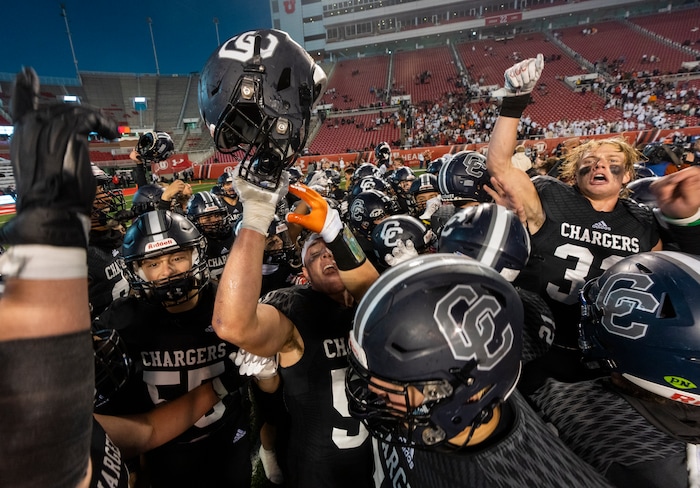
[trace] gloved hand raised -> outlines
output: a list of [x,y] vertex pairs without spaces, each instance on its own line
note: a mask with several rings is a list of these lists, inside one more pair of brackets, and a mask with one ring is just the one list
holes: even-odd
[[11,109],[14,121],[14,132],[11,144],[11,158],[17,189],[16,217],[0,229],[0,244],[43,244],[67,247],[86,247],[92,207],[97,185],[91,167],[87,135],[93,131],[108,139],[114,139],[119,136],[116,123],[96,110],[78,105],[59,103],[38,107],[39,79],[32,68],[24,68],[16,77]]
[[527,59],[513,65],[504,72],[504,88],[492,92],[492,96],[505,97],[529,94],[534,88],[542,73],[544,66],[544,59],[542,54],[538,54],[537,57]]
[[11,109],[14,122],[14,132],[11,144],[11,156],[18,196],[16,208],[18,214],[27,209],[37,207],[52,207],[89,215],[94,199],[96,184],[90,165],[88,133],[95,132],[109,140],[119,137],[116,122],[107,118],[96,110],[79,105],[58,103],[38,108],[39,78],[32,68],[24,68],[16,77]]
[[343,224],[337,210],[330,208],[326,200],[317,192],[305,185],[301,184],[289,185],[289,192],[306,202],[311,210],[309,214],[304,215],[295,213],[289,213],[286,218],[288,222],[298,224],[305,228],[321,235],[326,244],[332,242],[343,229]]
[[242,228],[250,229],[267,236],[268,229],[274,217],[277,205],[286,195],[288,186],[289,176],[288,171],[283,171],[280,177],[279,185],[275,188],[265,189],[250,182],[240,176],[241,164],[234,171],[233,185],[243,205]]

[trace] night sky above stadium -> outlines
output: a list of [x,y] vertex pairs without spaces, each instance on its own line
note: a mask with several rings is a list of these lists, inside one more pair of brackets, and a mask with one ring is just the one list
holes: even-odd
[[134,73],[156,73],[156,61],[147,18],[150,18],[160,75],[189,73],[199,71],[217,45],[217,28],[213,19],[218,18],[218,35],[221,42],[240,32],[257,28],[271,28],[269,2],[248,0],[128,0],[124,2],[112,1],[60,0],[15,0],[4,3],[2,10],[4,51],[0,56],[0,73],[15,73],[24,65],[34,67],[40,76],[76,77],[76,71],[61,5],[65,5],[68,22],[79,71],[90,71]]

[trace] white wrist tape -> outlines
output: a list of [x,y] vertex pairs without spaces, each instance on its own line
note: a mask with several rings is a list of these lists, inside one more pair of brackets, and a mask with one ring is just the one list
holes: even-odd
[[32,280],[56,280],[80,278],[87,278],[87,254],[85,249],[34,244],[24,244],[11,247],[0,257],[0,276]]

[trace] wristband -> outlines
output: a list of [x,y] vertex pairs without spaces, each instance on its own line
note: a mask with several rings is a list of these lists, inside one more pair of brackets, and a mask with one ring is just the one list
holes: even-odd
[[695,214],[689,217],[685,218],[676,219],[665,216],[663,213],[661,215],[664,220],[670,224],[678,226],[686,226],[691,227],[700,225],[700,209],[699,207]]
[[530,102],[530,93],[527,94],[514,96],[504,97],[500,109],[499,115],[504,117],[515,118],[520,118],[524,110]]
[[349,271],[358,268],[366,261],[366,257],[356,238],[350,229],[345,224],[342,230],[332,242],[326,243],[328,248],[332,253],[339,270],[344,271]]

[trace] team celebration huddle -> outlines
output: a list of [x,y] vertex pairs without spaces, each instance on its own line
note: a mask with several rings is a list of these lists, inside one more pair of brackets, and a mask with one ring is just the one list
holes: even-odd
[[235,153],[238,163],[207,191],[195,191],[182,179],[163,186],[148,179],[151,166],[172,155],[173,143],[166,131],[142,135],[132,153],[138,187],[130,209],[105,172],[90,162],[88,133],[110,140],[118,137],[116,123],[95,109],[79,105],[39,103],[39,79],[31,67],[17,73],[12,100],[11,160],[17,184],[16,216],[0,228],[0,366],[0,487],[254,487],[255,466],[261,464],[265,486],[312,488],[603,487],[700,487],[700,178],[700,167],[693,164],[664,176],[639,176],[646,157],[623,137],[591,139],[563,152],[555,168],[543,175],[514,164],[521,117],[546,65],[543,55],[518,61],[506,70],[498,92],[499,112],[485,151],[459,151],[438,156],[416,171],[398,159],[387,142],[377,144],[371,159],[348,168],[298,165],[311,130],[312,111],[326,91],[327,76],[311,56],[284,31],[260,30],[241,33],[220,44],[201,70],[198,92],[201,118],[219,153]]

